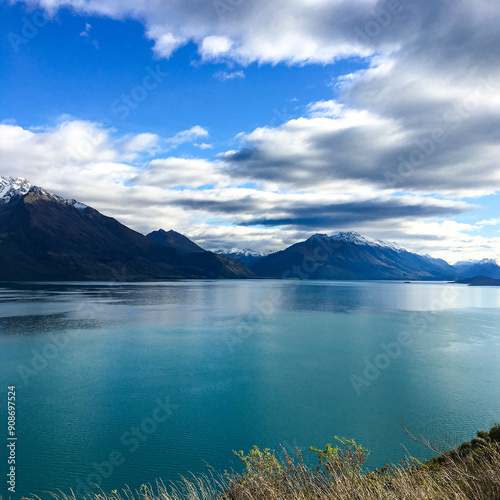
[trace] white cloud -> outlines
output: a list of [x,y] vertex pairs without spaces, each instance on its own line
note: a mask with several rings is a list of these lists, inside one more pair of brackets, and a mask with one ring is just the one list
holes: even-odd
[[476,225],[477,227],[490,226],[495,226],[500,225],[500,218],[491,218],[493,219],[484,220],[477,222]]
[[205,150],[209,149],[213,149],[213,144],[203,143],[195,143],[194,146],[198,147],[200,149]]
[[309,117],[314,118],[340,118],[343,114],[344,109],[343,105],[338,102],[334,100],[330,100],[326,101],[321,101],[310,103],[307,109]]
[[[24,0],[24,3],[43,8],[53,14],[60,8],[71,7],[81,14],[109,16],[116,19],[133,18],[145,24],[147,36],[154,41],[154,51],[160,57],[168,58],[177,49],[191,40],[197,44],[202,58],[209,60],[223,56],[246,63],[255,61],[276,63],[283,61],[294,63],[315,62],[325,63],[350,55],[368,55],[374,52],[382,47],[394,45],[394,27],[387,28],[385,34],[369,44],[361,42],[356,35],[355,26],[363,27],[371,18],[372,10],[377,4],[376,0],[328,1],[316,1],[312,7],[310,0],[275,0],[271,2],[260,0],[237,2],[222,0],[203,2],[188,0],[181,2],[159,2],[148,0],[87,0]],[[393,17],[399,19],[400,15]]]
[[245,79],[245,73],[242,71],[226,72],[228,71],[219,71],[215,73],[214,73],[213,77],[218,80],[223,81],[238,79]]
[[137,176],[129,181],[133,184],[139,184],[169,188],[184,187],[197,188],[209,184],[215,184],[223,182],[226,178],[218,169],[218,165],[206,160],[171,157],[164,159],[156,159],[150,162],[148,167]]
[[232,47],[233,42],[224,36],[209,36],[204,38],[199,48],[200,53],[203,59],[208,60],[212,59],[216,59],[223,55],[228,54]]
[[89,23],[85,23],[85,27],[83,31],[79,34],[79,36],[84,37],[88,37],[89,35],[89,33],[92,27]]
[[[463,52],[463,43],[469,35],[483,31],[482,36],[474,38],[472,50],[485,52],[486,47],[494,55],[491,47],[497,46],[499,13],[498,4],[490,0],[476,0],[472,2],[449,0],[421,0],[416,4],[408,0],[398,0],[388,3],[377,0],[315,0],[250,0],[239,2],[224,0],[201,2],[197,0],[184,0],[180,2],[162,2],[146,0],[16,0],[33,6],[43,8],[52,14],[65,7],[70,7],[81,14],[107,16],[115,19],[134,18],[145,25],[147,36],[154,41],[154,51],[160,57],[170,57],[173,52],[190,41],[196,43],[203,58],[211,59],[223,56],[245,64],[254,62],[275,64],[281,62],[296,64],[313,63],[330,63],[345,57],[365,57],[383,53],[392,54],[407,46],[421,51],[420,43],[427,38],[426,48],[447,44],[449,49],[440,54],[432,53],[432,57],[440,57],[449,64]],[[469,62],[465,58],[476,55],[470,52],[461,62]]]
[[143,133],[135,136],[129,139],[127,139],[123,146],[123,150],[127,153],[152,152],[158,145],[161,138],[158,135],[149,133]]
[[197,125],[187,130],[182,131],[178,133],[174,136],[170,138],[166,139],[166,142],[176,145],[182,144],[187,142],[191,142],[195,140],[200,137],[207,137],[209,134],[207,130],[200,126]]
[[147,35],[155,41],[153,48],[154,53],[159,57],[167,59],[180,47],[185,44],[186,41],[187,40],[181,37],[177,37],[169,32],[163,33],[161,29],[153,28],[148,31]]
[[350,180],[370,184],[379,188],[418,193],[435,193],[449,197],[477,197],[500,191],[500,180],[498,131],[500,127],[500,66],[488,70],[487,77],[457,79],[450,91],[450,76],[434,73],[422,81],[420,75],[426,74],[426,62],[414,60],[411,69],[403,62],[365,70],[343,84],[338,100],[310,103],[305,117],[289,120],[277,128],[263,127],[241,136],[243,144],[240,150],[227,152],[224,156],[233,175],[251,176],[255,179],[285,187],[316,184],[318,178],[328,181]]

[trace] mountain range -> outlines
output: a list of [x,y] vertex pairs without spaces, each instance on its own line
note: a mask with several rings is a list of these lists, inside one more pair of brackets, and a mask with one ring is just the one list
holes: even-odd
[[462,279],[477,276],[484,276],[495,279],[500,279],[500,267],[495,260],[489,259],[485,259],[478,261],[464,261],[458,262],[453,266],[457,270],[458,276]]
[[110,280],[127,281],[187,278],[244,278],[253,277],[253,273],[241,262],[203,250],[193,243],[189,250],[184,243],[177,248],[175,244],[176,238],[166,238],[160,242],[154,241],[158,234],[147,237],[100,213],[96,210],[74,200],[67,200],[53,194],[46,190],[32,185],[25,180],[0,177],[0,280]]
[[73,199],[64,199],[30,183],[26,179],[0,176],[0,281],[79,280],[116,280],[121,281],[179,279],[254,278],[350,280],[362,279],[399,280],[458,280],[480,275],[492,278],[500,278],[500,268],[495,261],[460,262],[453,266],[442,260],[408,250],[395,243],[389,243],[367,237],[355,232],[341,232],[334,235],[316,234],[281,251],[260,253],[236,248],[212,252],[205,250],[185,236],[173,230],[166,231],[162,229],[143,235],[88,206]]
[[220,249],[215,251],[216,254],[224,255],[231,258],[240,260],[242,262],[247,266],[251,266],[256,263],[264,257],[274,252],[270,251],[260,252],[249,250],[247,249],[245,250],[237,248],[232,248],[227,250]]
[[347,280],[357,279],[436,280],[460,280],[480,275],[492,278],[500,278],[500,267],[493,259],[485,259],[478,261],[463,261],[451,266],[445,261],[411,251],[394,242],[390,243],[375,239],[351,231],[338,233],[332,236],[321,234],[315,234],[305,241],[293,245],[281,251],[260,253],[249,250],[216,250],[216,252],[243,261],[258,277],[279,278]]

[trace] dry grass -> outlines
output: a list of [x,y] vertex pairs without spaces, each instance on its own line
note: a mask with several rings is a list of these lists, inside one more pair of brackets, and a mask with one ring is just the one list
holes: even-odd
[[[424,463],[411,459],[399,465],[368,472],[362,467],[369,453],[352,441],[338,439],[338,447],[327,445],[324,450],[314,450],[319,456],[318,468],[312,469],[304,464],[299,449],[293,458],[283,450],[285,459],[279,459],[273,451],[254,448],[246,457],[241,451],[238,455],[246,465],[246,471],[242,474],[185,479],[177,485],[167,486],[159,482],[153,487],[144,485],[138,492],[127,489],[109,494],[101,493],[89,496],[89,500],[331,500],[386,500],[407,499],[500,500],[500,443],[483,433],[483,438],[477,438]],[[76,500],[74,496],[53,495],[56,500]],[[428,441],[417,439],[432,449]]]

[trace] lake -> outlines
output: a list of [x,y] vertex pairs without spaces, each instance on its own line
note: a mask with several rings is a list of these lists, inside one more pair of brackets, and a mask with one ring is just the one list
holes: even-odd
[[[425,448],[413,442],[402,430],[403,421],[413,432],[426,431],[432,439],[469,440],[477,429],[485,429],[500,421],[500,289],[441,283],[271,281],[234,281],[187,281],[152,283],[65,283],[0,285],[0,370],[3,399],[0,414],[2,428],[7,429],[7,386],[16,385],[16,494],[11,498],[57,490],[96,491],[95,482],[108,492],[126,484],[135,489],[158,478],[177,480],[180,476],[241,467],[231,451],[248,450],[253,446],[306,450],[309,446],[322,447],[336,436],[353,438],[371,451],[368,466],[375,467],[403,460],[408,453],[421,459],[430,456]],[[4,444],[0,463],[3,477],[7,474],[7,450]],[[8,497],[6,482],[2,482],[0,494]]]

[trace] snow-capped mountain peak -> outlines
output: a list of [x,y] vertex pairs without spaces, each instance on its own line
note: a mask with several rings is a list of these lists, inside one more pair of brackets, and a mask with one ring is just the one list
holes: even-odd
[[238,255],[248,257],[263,257],[269,254],[275,252],[273,251],[258,252],[248,249],[242,249],[234,247],[230,249],[218,249],[213,252],[217,254],[228,255]]
[[21,177],[17,178],[8,177],[4,176],[0,176],[0,204],[7,204],[16,196],[24,196],[33,190],[46,197],[62,203],[68,203],[80,210],[86,209],[87,205],[72,199],[65,200],[65,199],[52,193],[45,189],[34,186],[26,179]]
[[258,261],[270,254],[276,252],[271,250],[262,252],[255,251],[248,249],[242,249],[235,247],[228,249],[219,249],[214,251],[214,253],[235,259],[239,260],[245,264],[249,266],[253,265]]
[[353,231],[348,231],[346,232],[339,232],[335,234],[330,237],[332,240],[349,242],[350,243],[361,244],[373,246],[387,246],[384,242],[372,238]]
[[331,236],[324,234],[315,234],[308,239],[313,241],[319,239],[350,243],[358,245],[376,246],[391,249],[398,252],[404,251],[408,251],[407,249],[395,242],[386,242],[369,237],[353,231],[348,231],[344,232],[339,232]]
[[0,203],[8,203],[14,196],[19,195],[23,195],[27,194],[32,187],[31,183],[24,178],[16,178],[0,176]]
[[467,260],[459,261],[454,264],[456,266],[460,266],[481,265],[486,265],[490,264],[491,265],[498,265],[497,261],[493,259],[485,258],[481,260],[476,260],[470,259],[472,260]]

